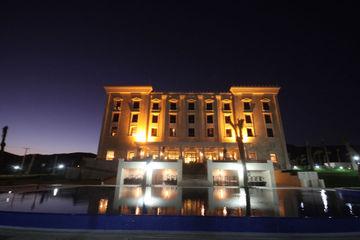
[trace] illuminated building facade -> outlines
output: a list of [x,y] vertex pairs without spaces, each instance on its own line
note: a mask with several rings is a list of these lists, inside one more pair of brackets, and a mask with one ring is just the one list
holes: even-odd
[[237,119],[244,119],[243,133],[247,159],[254,162],[270,160],[283,169],[288,167],[288,159],[284,134],[277,96],[280,87],[231,87],[228,92],[204,92],[198,93],[186,92],[155,92],[151,86],[106,86],[106,104],[98,151],[98,158],[109,160],[155,159],[159,161],[182,159],[185,163],[194,162],[205,162],[209,160],[234,160],[239,159],[239,155],[235,133],[230,124]]

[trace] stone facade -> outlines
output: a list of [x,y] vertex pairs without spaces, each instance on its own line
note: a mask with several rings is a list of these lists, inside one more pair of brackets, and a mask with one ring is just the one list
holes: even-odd
[[235,133],[228,121],[239,119],[244,119],[243,133],[248,161],[260,161],[271,160],[283,168],[288,168],[288,159],[285,140],[277,96],[279,87],[231,87],[228,92],[204,92],[200,93],[166,92],[155,92],[151,86],[112,86],[105,87],[107,98],[98,151],[98,158],[110,160],[121,159],[125,160],[151,158],[161,160],[183,159],[185,163],[192,162],[204,162],[208,160],[235,160],[239,159]]

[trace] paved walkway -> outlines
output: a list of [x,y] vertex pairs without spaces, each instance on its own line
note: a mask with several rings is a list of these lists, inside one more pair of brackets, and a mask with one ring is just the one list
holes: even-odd
[[146,240],[160,240],[164,239],[185,240],[205,239],[208,240],[227,240],[225,239],[233,240],[238,239],[261,240],[290,239],[294,240],[299,239],[307,239],[311,240],[316,239],[326,240],[324,239],[337,240],[360,240],[360,233],[348,233],[326,234],[275,234],[253,233],[220,233],[198,232],[194,233],[182,232],[158,232],[136,231],[68,231],[29,229],[15,228],[0,228],[0,240],[60,240],[81,240],[85,239],[94,240],[108,240],[112,239],[121,240]]

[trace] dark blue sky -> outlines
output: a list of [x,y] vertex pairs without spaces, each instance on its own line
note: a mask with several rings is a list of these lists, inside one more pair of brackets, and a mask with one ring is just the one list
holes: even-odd
[[360,122],[359,103],[359,30],[360,16],[355,1],[164,1],[46,1],[19,1],[13,0],[0,2],[0,126],[9,125],[7,151],[21,153],[23,145],[31,147],[31,152],[47,153],[81,151],[96,152],[101,124],[105,98],[103,85],[150,84],[159,90],[202,91],[222,91],[233,85],[260,84],[277,84],[281,86],[280,103],[288,143],[303,144],[306,138],[315,145],[323,138],[329,143],[340,143],[343,137],[359,145]]

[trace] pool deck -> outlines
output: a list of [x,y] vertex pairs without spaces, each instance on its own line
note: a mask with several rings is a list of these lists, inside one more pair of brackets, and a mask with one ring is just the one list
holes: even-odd
[[327,239],[336,240],[356,240],[360,239],[360,233],[327,233],[315,234],[283,233],[233,233],[223,232],[219,233],[209,232],[188,232],[144,231],[114,231],[92,230],[69,230],[47,229],[25,228],[4,227],[0,227],[0,239],[23,240],[29,239],[30,240],[45,240],[49,239],[64,240],[72,240],[76,239],[80,240],[84,239],[97,240],[109,240],[113,239],[120,240],[129,240],[133,239],[140,240],[144,239],[149,240],[167,239],[186,240],[200,239],[219,240],[227,239],[231,240],[240,239],[258,240],[293,239],[307,239],[311,240],[319,239],[323,240]]

